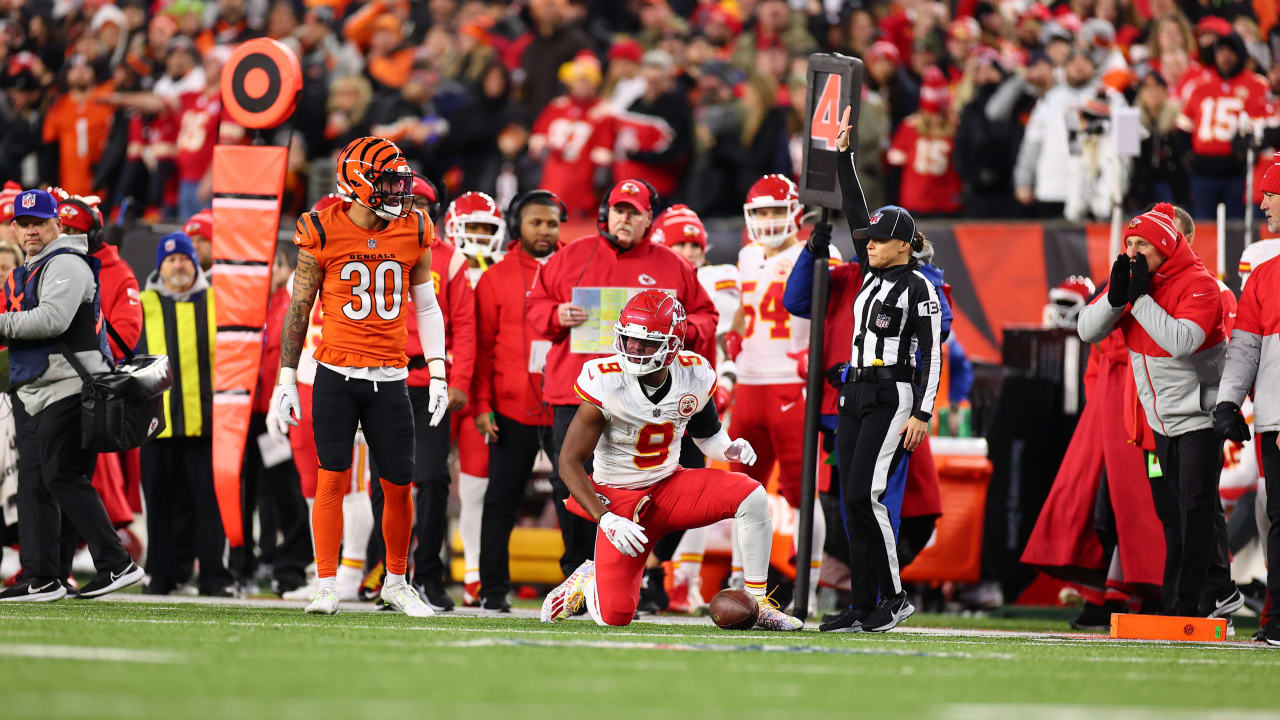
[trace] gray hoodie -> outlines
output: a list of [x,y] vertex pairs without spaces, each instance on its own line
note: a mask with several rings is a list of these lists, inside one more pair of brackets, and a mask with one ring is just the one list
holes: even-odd
[[[51,259],[41,272],[38,291],[40,300],[37,307],[28,311],[0,313],[0,338],[35,340],[52,339],[67,331],[81,303],[92,302],[98,288],[89,265],[81,258],[66,255]],[[33,415],[39,413],[49,404],[79,393],[82,386],[81,378],[61,354],[54,352],[49,357],[48,366],[38,378],[18,388],[17,395],[27,413]],[[26,259],[25,265],[29,268],[54,251],[65,247],[87,255],[88,243],[86,234],[60,236],[49,244],[39,253]],[[76,352],[76,357],[91,374],[103,373],[110,369],[104,356],[99,350]]]

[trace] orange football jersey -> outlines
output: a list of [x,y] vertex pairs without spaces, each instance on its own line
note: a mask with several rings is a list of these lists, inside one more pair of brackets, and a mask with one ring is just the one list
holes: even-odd
[[315,257],[323,271],[320,302],[324,320],[314,356],[317,361],[341,367],[407,367],[405,318],[411,310],[409,295],[411,271],[436,239],[431,220],[417,209],[378,232],[359,228],[346,214],[344,202],[321,210],[300,215],[294,243]]

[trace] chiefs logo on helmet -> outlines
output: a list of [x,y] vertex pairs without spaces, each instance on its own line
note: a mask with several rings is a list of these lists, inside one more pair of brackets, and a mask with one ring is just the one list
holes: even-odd
[[[627,302],[614,326],[615,348],[624,371],[632,374],[645,375],[669,366],[683,347],[686,333],[686,316],[684,308],[676,298],[662,290],[648,289],[638,293]],[[640,343],[631,343],[627,340],[638,340]]]

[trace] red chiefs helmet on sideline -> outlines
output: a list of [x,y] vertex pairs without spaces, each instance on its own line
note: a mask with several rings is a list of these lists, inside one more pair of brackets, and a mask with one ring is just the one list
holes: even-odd
[[13,181],[7,181],[0,190],[0,222],[8,222],[13,219],[15,210],[14,205],[15,199],[22,193],[22,188],[20,184]]
[[1097,291],[1091,279],[1077,274],[1069,277],[1056,287],[1049,290],[1049,303],[1044,306],[1042,317],[1042,323],[1044,327],[1071,329],[1076,329],[1079,313]]
[[[506,228],[501,211],[493,198],[483,192],[469,191],[456,198],[449,206],[444,219],[445,237],[456,246],[461,253],[470,258],[496,258],[502,256],[506,238]],[[475,232],[466,226],[475,224],[492,226],[492,232]]]
[[[645,375],[669,366],[683,347],[686,334],[686,314],[682,304],[674,297],[658,289],[646,289],[631,298],[623,308],[614,326],[615,340],[615,350],[620,358],[623,369],[630,374]],[[625,343],[626,338],[638,339],[655,348],[651,354],[628,354]]]
[[103,219],[96,203],[90,203],[85,198],[70,196],[59,201],[58,214],[63,227],[87,234],[96,229],[100,230],[103,226]]
[[318,212],[332,205],[344,202],[346,201],[344,199],[335,193],[330,193],[319,199],[312,207],[310,211]]
[[668,247],[687,242],[693,243],[705,250],[707,246],[707,235],[704,224],[696,213],[686,205],[676,204],[661,213],[655,221],[655,230],[652,236],[653,241],[661,243]]
[[[799,232],[802,210],[796,184],[786,176],[778,174],[771,174],[763,177],[751,186],[744,204],[744,215],[750,240],[771,247],[776,247]],[[782,207],[787,209],[786,217],[766,219],[757,217],[756,212],[762,208]]]

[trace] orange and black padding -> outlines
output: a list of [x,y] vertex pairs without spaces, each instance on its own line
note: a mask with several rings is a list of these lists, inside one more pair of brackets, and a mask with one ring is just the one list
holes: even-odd
[[288,155],[288,148],[273,146],[215,146],[213,164],[213,284],[218,301],[216,305],[217,331],[215,349],[213,414],[214,474],[215,488],[226,534],[232,547],[243,545],[240,475],[251,412],[252,394],[257,383],[270,283],[271,266],[277,243],[280,209]]
[[298,58],[285,44],[272,39],[260,38],[245,42],[237,47],[224,67],[221,78],[221,97],[225,108],[236,123],[252,129],[272,128],[281,124],[293,114],[302,84],[302,74]]

